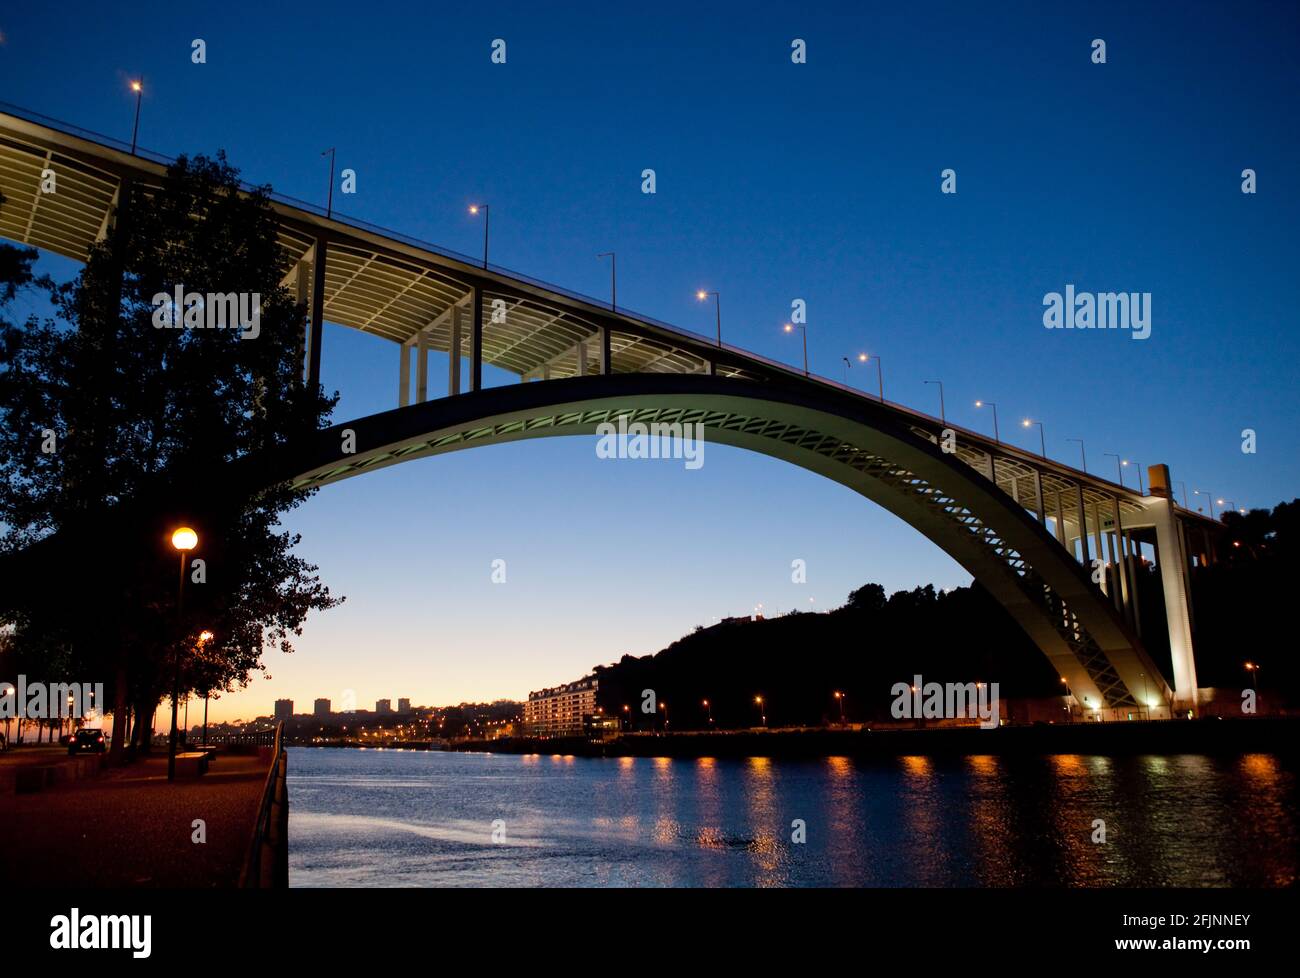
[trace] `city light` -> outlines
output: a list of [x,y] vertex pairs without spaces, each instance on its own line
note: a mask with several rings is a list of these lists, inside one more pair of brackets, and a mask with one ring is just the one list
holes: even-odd
[[194,549],[197,545],[198,539],[197,533],[192,529],[186,526],[182,526],[174,531],[172,535],[171,540],[173,547],[179,551],[186,551]]

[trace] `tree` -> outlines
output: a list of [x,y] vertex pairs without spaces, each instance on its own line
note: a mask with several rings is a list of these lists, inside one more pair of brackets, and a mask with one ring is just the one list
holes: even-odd
[[[292,552],[300,538],[281,529],[278,519],[309,495],[281,484],[251,492],[221,484],[220,474],[238,460],[276,452],[324,425],[336,399],[304,384],[301,368],[305,310],[281,284],[286,268],[277,242],[278,224],[265,189],[244,192],[234,169],[221,156],[177,160],[157,187],[123,184],[114,223],[73,282],[48,289],[58,318],[0,325],[0,550],[36,552],[35,571],[5,582],[0,613],[20,647],[68,649],[68,668],[113,677],[114,753],[124,744],[128,701],[141,722],[169,690],[171,666],[191,656],[200,629],[216,633],[209,658],[184,681],[222,689],[247,683],[268,644],[289,652],[308,612],[337,604],[311,566]],[[201,568],[188,564],[183,618],[177,606],[177,554],[168,544],[171,528],[184,522],[199,531]],[[32,281],[29,258],[0,250],[0,299]],[[258,329],[213,328],[218,310],[233,295],[256,320]],[[179,287],[184,298],[179,308],[168,299]]]

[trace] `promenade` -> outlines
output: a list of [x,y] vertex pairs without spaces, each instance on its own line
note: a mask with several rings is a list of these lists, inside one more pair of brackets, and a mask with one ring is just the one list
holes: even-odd
[[[37,887],[232,887],[238,884],[271,762],[257,753],[218,753],[205,776],[167,783],[165,752],[123,767],[104,770],[98,777],[64,781],[30,794],[0,793],[0,820],[4,842],[0,849],[0,879]],[[53,764],[60,752],[26,747],[0,756],[0,766],[30,764],[37,757]],[[206,841],[195,842],[195,820],[202,820]]]

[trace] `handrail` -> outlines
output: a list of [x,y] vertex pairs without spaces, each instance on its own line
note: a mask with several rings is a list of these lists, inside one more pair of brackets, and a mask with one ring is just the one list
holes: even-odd
[[[276,798],[285,776],[285,760],[283,742],[283,720],[276,725],[272,758],[238,884],[240,888],[266,888],[276,885],[272,875],[263,872],[264,862],[263,853],[269,837],[276,834],[272,816]],[[287,846],[287,839],[280,838],[280,846]]]

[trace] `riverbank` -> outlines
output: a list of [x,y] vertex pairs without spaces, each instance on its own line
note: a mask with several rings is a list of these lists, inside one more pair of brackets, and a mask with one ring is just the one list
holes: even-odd
[[865,756],[1007,754],[1230,754],[1295,750],[1300,732],[1300,718],[1254,718],[1236,720],[1154,721],[1018,726],[984,729],[973,727],[918,729],[815,729],[621,734],[608,740],[592,741],[582,738],[506,738],[490,741],[470,741],[448,745],[447,750],[518,754],[560,754],[599,757],[742,757],[801,758],[835,756]]

